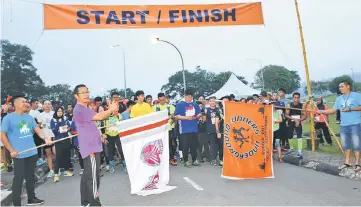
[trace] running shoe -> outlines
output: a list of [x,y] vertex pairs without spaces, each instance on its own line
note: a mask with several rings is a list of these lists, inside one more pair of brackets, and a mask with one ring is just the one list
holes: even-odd
[[47,178],[52,178],[54,175],[54,171],[52,170],[50,170],[47,176]]

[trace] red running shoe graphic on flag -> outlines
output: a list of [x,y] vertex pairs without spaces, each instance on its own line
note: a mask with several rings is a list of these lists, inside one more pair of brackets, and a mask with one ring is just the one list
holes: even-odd
[[161,162],[161,158],[163,151],[163,144],[162,139],[158,139],[160,140],[153,141],[146,144],[144,146],[142,150],[141,157],[142,161],[146,164],[150,166],[159,166]]

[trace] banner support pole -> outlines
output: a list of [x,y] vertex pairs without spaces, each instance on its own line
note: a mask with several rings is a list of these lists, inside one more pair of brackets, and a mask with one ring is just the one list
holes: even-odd
[[[307,57],[306,54],[306,49],[304,41],[302,26],[299,9],[297,0],[294,0],[296,11],[299,28],[299,30],[301,41],[302,46],[304,63],[306,76],[307,86],[307,88],[309,99],[312,97],[312,91],[309,74]],[[311,128],[312,147],[312,152],[316,151],[315,150],[315,138],[314,119],[314,114],[310,112]],[[311,111],[313,110],[313,106],[311,103],[310,109]]]

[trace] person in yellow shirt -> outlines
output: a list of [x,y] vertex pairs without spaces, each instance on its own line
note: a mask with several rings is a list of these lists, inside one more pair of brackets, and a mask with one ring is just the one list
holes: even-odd
[[152,109],[150,105],[144,102],[144,92],[140,90],[135,93],[137,103],[132,107],[130,114],[130,118],[136,118],[134,117],[144,116],[144,115],[152,113]]
[[166,97],[164,93],[158,93],[158,99],[159,103],[154,105],[153,108],[153,112],[161,111],[166,110],[168,111],[169,120],[168,124],[169,136],[169,146],[170,160],[170,164],[174,166],[178,165],[177,164],[175,156],[177,145],[175,132],[175,128],[174,117],[175,107],[166,103]]
[[[120,139],[118,131],[116,126],[115,125],[120,121],[122,121],[122,115],[117,111],[111,114],[105,121],[105,125],[110,127],[105,128],[105,133],[106,139],[108,143],[107,145],[108,149],[108,157],[110,170],[110,174],[115,172],[115,165],[114,156],[118,150],[120,156],[122,168],[126,171],[126,165],[124,156]],[[111,97],[113,102],[119,102],[120,94],[117,92],[112,92]]]

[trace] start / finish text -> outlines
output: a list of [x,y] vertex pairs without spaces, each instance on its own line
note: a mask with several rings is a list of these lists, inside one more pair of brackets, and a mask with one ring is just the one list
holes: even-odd
[[159,28],[213,26],[242,25],[246,25],[263,24],[263,20],[261,3],[246,3],[244,4],[225,4],[203,5],[162,5],[140,6],[91,6],[69,5],[44,5],[44,25],[45,29],[82,29],[105,28]]
[[[147,24],[147,22],[154,22],[155,18],[149,15],[151,11],[134,11],[110,11],[106,13],[103,11],[93,11],[81,10],[76,13],[78,17],[77,22],[80,24]],[[223,21],[226,22],[231,21],[235,22],[237,20],[235,7],[230,9],[231,10],[226,9],[198,10],[170,10],[166,12],[169,12],[163,16],[167,16],[162,18],[162,11],[158,11],[157,24],[160,24],[166,21],[168,23],[174,24],[180,21],[183,23],[204,22],[219,22]]]

